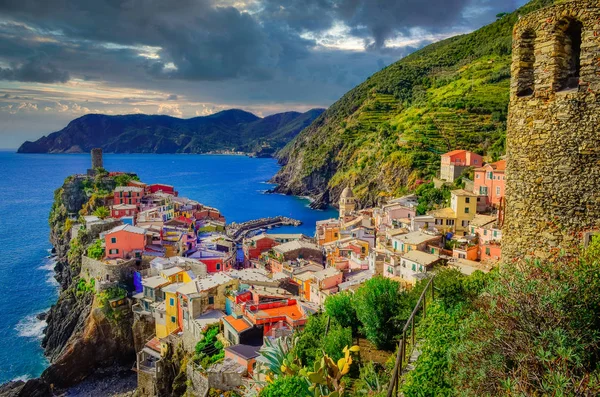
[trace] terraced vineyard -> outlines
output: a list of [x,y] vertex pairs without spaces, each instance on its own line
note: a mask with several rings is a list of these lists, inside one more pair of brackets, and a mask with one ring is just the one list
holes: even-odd
[[322,204],[335,203],[344,187],[350,184],[363,206],[377,204],[382,198],[412,191],[419,181],[430,179],[439,170],[440,154],[458,148],[471,150],[483,155],[489,160],[495,160],[504,154],[504,143],[509,95],[512,42],[512,29],[519,16],[553,3],[553,0],[533,0],[524,7],[473,33],[448,39],[424,48],[377,73],[349,92],[332,106],[279,153],[279,157],[284,166],[274,181],[280,184],[278,190],[283,193],[311,196]]

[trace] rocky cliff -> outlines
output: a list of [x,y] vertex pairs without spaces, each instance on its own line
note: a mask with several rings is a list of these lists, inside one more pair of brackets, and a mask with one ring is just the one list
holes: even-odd
[[108,192],[112,191],[116,186],[116,181],[112,178],[102,175],[95,178],[83,176],[68,177],[62,187],[56,190],[49,219],[50,229],[50,240],[57,256],[56,277],[61,286],[59,298],[50,310],[46,319],[48,324],[42,344],[51,365],[43,372],[40,378],[23,383],[18,382],[5,385],[0,390],[0,396],[44,396],[49,394],[49,387],[60,390],[71,386],[104,369],[129,370],[135,361],[134,339],[132,330],[133,318],[130,308],[126,306],[120,310],[112,309],[107,303],[106,295],[96,293],[94,289],[80,279],[81,257],[87,247],[97,236],[90,235],[84,229],[80,229],[76,238],[72,238],[73,218],[77,218],[80,210],[89,211]]

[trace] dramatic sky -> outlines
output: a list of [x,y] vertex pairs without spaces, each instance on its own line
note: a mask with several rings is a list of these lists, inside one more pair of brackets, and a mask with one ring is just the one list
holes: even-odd
[[263,116],[285,110],[303,111],[315,107],[327,107],[347,91],[378,70],[426,44],[454,35],[471,31],[494,20],[496,14],[513,10],[527,1],[521,0],[0,0],[0,147],[17,147],[26,139],[33,139],[62,128],[72,119],[91,112],[111,114],[146,113],[190,117],[209,114],[228,108],[241,108]]

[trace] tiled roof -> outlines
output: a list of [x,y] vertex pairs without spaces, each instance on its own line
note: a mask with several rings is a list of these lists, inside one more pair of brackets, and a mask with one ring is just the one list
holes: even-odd
[[466,150],[454,150],[452,151],[451,151],[441,155],[443,157],[447,156],[451,156],[459,154],[466,152]]
[[144,235],[146,234],[146,230],[142,228],[133,226],[131,225],[126,224],[115,227],[106,233],[106,235],[121,231],[125,231],[131,233],[141,234]]
[[440,259],[438,256],[430,254],[425,252],[417,251],[411,251],[401,256],[406,259],[421,265],[428,265],[437,261]]
[[274,251],[284,254],[285,253],[290,252],[301,249],[309,249],[317,251],[320,251],[320,249],[317,245],[301,240],[295,240],[273,247]]
[[135,192],[143,192],[144,189],[140,187],[132,186],[118,186],[120,187],[116,187],[114,191],[117,192],[122,192],[120,191],[126,192],[130,192],[128,191]]
[[451,193],[457,196],[464,196],[473,197],[477,197],[478,195],[472,192],[462,189],[457,189],[459,190],[455,190],[451,191]]

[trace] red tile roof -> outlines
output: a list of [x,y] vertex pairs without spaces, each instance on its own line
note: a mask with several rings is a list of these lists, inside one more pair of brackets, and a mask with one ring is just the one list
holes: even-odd
[[230,315],[223,318],[224,322],[225,321],[229,324],[239,333],[251,328],[252,326],[243,318],[235,318],[234,316]]
[[445,156],[451,156],[459,154],[466,152],[466,150],[455,150],[441,155],[442,157]]

